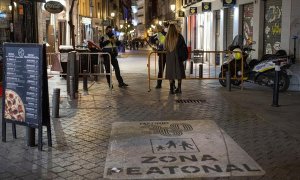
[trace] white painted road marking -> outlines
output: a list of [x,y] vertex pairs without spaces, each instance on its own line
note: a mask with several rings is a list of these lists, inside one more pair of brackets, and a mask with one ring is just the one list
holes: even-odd
[[206,120],[188,120],[183,121],[162,121],[140,122],[121,122],[113,123],[109,149],[106,160],[104,177],[111,179],[142,179],[165,178],[173,178],[212,177],[243,176],[260,176],[265,174],[264,170],[235,142],[225,132],[221,130],[214,121]]

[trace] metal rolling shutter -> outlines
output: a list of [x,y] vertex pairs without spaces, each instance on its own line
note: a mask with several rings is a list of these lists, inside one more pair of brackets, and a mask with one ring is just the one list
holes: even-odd
[[227,8],[226,11],[226,20],[227,18],[226,25],[226,48],[232,43],[233,39],[233,28],[234,12],[234,8]]
[[265,19],[264,28],[264,54],[272,54],[276,52],[276,51],[280,49],[281,37],[281,31],[282,11],[282,0],[265,0],[265,16],[264,21]]
[[215,11],[216,24],[215,39],[215,49],[216,51],[220,51],[221,50],[220,45],[221,44],[220,41],[219,36],[220,38],[220,23],[221,25],[220,18],[220,10],[216,10],[218,11]]

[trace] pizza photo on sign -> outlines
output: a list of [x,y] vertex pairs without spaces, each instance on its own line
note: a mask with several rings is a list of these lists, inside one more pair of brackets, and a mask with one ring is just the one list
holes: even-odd
[[5,112],[4,117],[7,119],[21,122],[25,122],[25,110],[23,102],[19,95],[14,91],[12,90],[6,89],[5,94]]

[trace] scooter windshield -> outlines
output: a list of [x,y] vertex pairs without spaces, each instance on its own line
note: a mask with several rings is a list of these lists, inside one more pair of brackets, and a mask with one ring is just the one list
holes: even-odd
[[244,44],[244,40],[245,40],[243,36],[241,35],[236,35],[234,38],[232,43],[231,46],[240,47],[238,48],[243,48]]

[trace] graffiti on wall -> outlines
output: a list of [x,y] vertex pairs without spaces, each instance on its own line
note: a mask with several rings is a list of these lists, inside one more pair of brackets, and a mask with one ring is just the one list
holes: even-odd
[[264,43],[265,54],[272,54],[279,50],[280,49],[281,39],[281,19],[282,17],[281,2],[280,5],[274,5],[268,6],[267,10],[266,8],[265,18]]
[[253,39],[253,4],[246,4],[248,5],[244,5],[243,10],[243,34],[245,38],[249,41],[252,41]]

